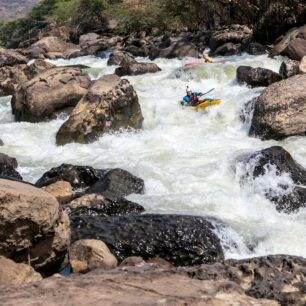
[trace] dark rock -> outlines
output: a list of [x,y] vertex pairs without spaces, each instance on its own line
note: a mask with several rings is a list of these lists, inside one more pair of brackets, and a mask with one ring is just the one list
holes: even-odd
[[200,267],[193,267],[185,269],[190,277],[201,280],[228,281],[232,281],[243,287],[247,295],[259,299],[265,298],[270,300],[271,304],[273,300],[278,302],[282,305],[305,305],[305,293],[306,259],[299,257],[283,255],[268,256],[241,260],[228,260],[223,263],[217,263],[210,265],[203,265]]
[[113,169],[106,172],[101,179],[96,182],[93,186],[89,188],[86,192],[89,193],[101,194],[112,199],[116,199],[124,197],[134,193],[144,193],[144,181],[140,178],[133,175],[127,171],[120,169]]
[[302,89],[306,88],[306,75],[298,75],[271,85],[266,89],[263,92],[256,101],[249,135],[255,137],[259,137],[262,139],[274,139],[278,140],[287,137],[295,135],[306,135],[306,91]]
[[110,54],[107,64],[109,66],[116,65],[118,66],[132,64],[137,63],[137,62],[134,57],[125,52],[120,51],[116,51]]
[[213,53],[221,46],[228,43],[236,44],[240,44],[243,50],[251,41],[253,35],[253,31],[249,28],[247,26],[237,25],[231,25],[233,26],[223,28],[223,29],[214,32],[210,39],[209,46],[211,50]]
[[91,167],[87,166],[78,166],[67,164],[62,164],[61,166],[53,168],[47,172],[36,182],[36,186],[40,187],[47,186],[54,183],[58,181],[64,181],[69,182],[74,189],[85,188],[91,186],[97,182],[101,178],[105,172],[105,170],[95,169]]
[[292,60],[288,59],[289,60],[286,60],[282,63],[280,68],[280,72],[279,72],[283,79],[286,79],[298,74],[299,74],[299,61]]
[[261,68],[254,68],[247,66],[240,66],[237,70],[237,80],[239,84],[243,84],[245,83],[250,86],[253,87],[261,87],[268,86],[276,82],[282,81],[282,77],[277,73],[267,69]]
[[5,178],[10,178],[18,180],[22,180],[23,179],[21,175],[15,170],[18,166],[17,160],[14,158],[8,156],[8,155],[1,153],[0,154],[0,177]]
[[115,70],[115,74],[121,77],[122,76],[130,75],[131,76],[140,75],[148,73],[155,73],[161,71],[161,69],[154,63],[140,63],[136,62],[136,63],[129,64],[123,65],[124,66],[118,68]]
[[130,256],[140,256],[146,259],[158,256],[177,266],[187,266],[205,263],[212,263],[223,259],[223,253],[219,239],[214,233],[212,224],[208,221],[201,217],[170,215],[129,215],[131,216],[102,218],[100,217],[72,217],[73,239],[75,241],[81,239],[96,239],[101,240],[107,244],[113,254],[121,261]]
[[4,143],[0,138],[0,146],[3,146],[4,144]]
[[213,55],[227,56],[239,54],[241,51],[241,45],[239,44],[235,44],[230,42],[228,43],[224,43],[226,44],[222,45],[216,49],[213,53]]
[[131,214],[139,214],[144,212],[144,208],[140,205],[127,200],[123,198],[121,198],[114,200],[109,199],[101,195],[93,194],[88,194],[76,199],[70,203],[64,206],[67,213],[72,216],[102,216],[106,217],[111,216],[119,216]]
[[259,55],[266,54],[267,50],[265,46],[261,44],[256,42],[253,42],[249,44],[246,50],[247,53],[253,55]]
[[273,189],[268,185],[265,191],[265,196],[270,200],[275,203],[277,210],[288,213],[294,212],[300,208],[306,207],[306,191],[304,187],[306,183],[306,169],[296,162],[288,152],[281,147],[275,146],[264,150],[253,153],[247,156],[241,157],[238,162],[239,168],[247,169],[241,179],[242,183],[250,182],[252,183],[258,177],[264,176],[268,171],[276,170],[276,175],[279,176],[283,174],[289,174],[293,184],[283,182],[277,186],[277,190]]
[[306,25],[303,26],[299,28],[294,28],[290,30],[283,36],[282,36],[274,46],[270,53],[271,56],[280,55],[280,54],[288,56],[291,59],[300,61],[306,54]]
[[123,129],[138,129],[142,128],[143,118],[137,94],[128,80],[121,79],[116,75],[105,75],[96,81],[74,109],[68,120],[61,126],[56,136],[56,144],[63,145],[73,142],[82,143],[90,143],[95,141],[106,133]]

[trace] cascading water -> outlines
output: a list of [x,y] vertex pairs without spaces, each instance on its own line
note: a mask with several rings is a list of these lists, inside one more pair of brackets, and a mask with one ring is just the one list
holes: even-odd
[[[243,124],[240,119],[240,110],[244,104],[260,94],[262,89],[250,89],[245,86],[239,86],[235,81],[236,68],[241,65],[258,66],[278,71],[282,58],[270,59],[266,56],[255,56],[243,55],[224,59],[227,63],[196,66],[189,69],[182,69],[183,61],[159,59],[155,61],[163,70],[158,73],[128,78],[137,91],[145,120],[143,130],[135,132],[124,132],[105,135],[96,142],[88,145],[72,144],[61,147],[55,146],[55,134],[65,119],[61,118],[50,122],[37,124],[25,123],[15,123],[11,114],[9,98],[0,98],[0,137],[5,144],[1,151],[17,158],[20,172],[26,180],[33,182],[52,167],[65,163],[93,166],[97,168],[123,168],[143,178],[146,184],[146,193],[142,195],[132,195],[130,199],[142,204],[148,212],[165,213],[179,213],[208,216],[217,224],[217,233],[222,240],[227,258],[238,258],[279,253],[306,256],[306,245],[304,241],[304,232],[306,225],[306,209],[291,215],[278,213],[272,203],[264,197],[267,186],[276,186],[278,181],[289,186],[293,184],[289,175],[278,176],[272,167],[265,175],[246,186],[240,185],[240,177],[246,169],[238,168],[238,173],[234,171],[236,159],[242,153],[251,152],[277,144],[282,146],[290,152],[299,163],[306,166],[306,152],[305,137],[292,137],[281,142],[271,141],[262,142],[258,139],[248,137],[249,124]],[[181,108],[177,102],[184,96],[186,85],[203,92],[215,87],[210,97],[222,99],[223,103],[219,106],[200,112]],[[58,65],[84,64],[91,67],[88,71],[93,79],[107,73],[113,73],[115,68],[106,66],[106,59],[94,57],[84,57],[71,60],[59,60],[52,62]]]

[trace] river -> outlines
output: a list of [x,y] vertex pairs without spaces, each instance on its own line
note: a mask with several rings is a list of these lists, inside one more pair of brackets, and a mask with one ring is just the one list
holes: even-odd
[[[127,131],[106,135],[90,145],[72,144],[60,147],[55,146],[55,134],[66,118],[60,118],[51,122],[34,124],[14,122],[10,108],[10,97],[0,98],[0,137],[5,143],[1,151],[17,158],[19,165],[18,170],[26,180],[34,182],[47,170],[62,163],[70,163],[80,165],[88,165],[98,168],[123,168],[144,179],[146,186],[145,195],[133,195],[128,198],[143,205],[148,212],[161,213],[178,213],[208,216],[220,220],[217,232],[222,241],[226,258],[243,258],[271,254],[286,254],[306,256],[306,246],[304,236],[306,225],[306,209],[290,215],[277,212],[273,204],[264,197],[265,190],[284,181],[292,185],[290,176],[286,173],[278,177],[272,168],[266,175],[242,187],[239,178],[246,169],[235,170],[236,158],[243,153],[251,152],[274,145],[280,145],[287,149],[299,163],[306,167],[306,154],[305,137],[292,137],[280,142],[266,141],[248,137],[249,123],[243,124],[240,118],[240,111],[245,103],[259,95],[263,88],[250,89],[245,86],[239,86],[235,80],[236,68],[241,65],[267,68],[278,71],[283,58],[269,59],[266,55],[258,56],[243,55],[224,58],[227,63],[196,66],[187,70],[180,69],[185,61],[160,59],[155,61],[163,70],[158,73],[132,77],[128,77],[138,94],[144,118],[143,130],[135,132]],[[221,105],[199,112],[180,107],[177,102],[185,93],[186,85],[203,92],[215,88],[210,97],[223,99]],[[113,73],[115,68],[106,66],[107,59],[95,57],[83,57],[70,60],[57,60],[52,62],[58,65],[84,64],[91,67],[88,71],[93,79],[108,73]]]

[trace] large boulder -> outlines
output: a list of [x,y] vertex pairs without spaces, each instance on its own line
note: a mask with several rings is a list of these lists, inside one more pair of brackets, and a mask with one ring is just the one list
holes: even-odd
[[213,53],[213,55],[226,56],[235,55],[240,53],[241,51],[241,44],[235,44],[231,42],[228,42],[218,47]]
[[30,265],[21,263],[18,264],[11,260],[2,256],[0,256],[0,285],[18,285],[26,283],[37,282],[42,280],[42,278],[40,274],[36,272],[35,271]]
[[97,169],[87,166],[77,166],[69,164],[62,164],[61,166],[55,167],[44,173],[42,177],[36,182],[36,186],[41,187],[47,186],[56,182],[61,181],[65,181],[70,183],[74,190],[79,189],[84,189],[89,187],[95,184],[99,179],[103,177],[105,170]]
[[107,246],[104,242],[98,240],[90,239],[86,239],[77,241],[70,246],[69,253],[70,262],[72,269],[74,273],[86,273],[92,270],[97,269],[101,269],[108,270],[116,268],[118,264],[118,262],[114,255],[112,255]]
[[8,180],[0,179],[0,255],[10,258],[17,262],[29,263],[37,270],[46,274],[51,274],[58,271],[64,259],[70,240],[70,235],[69,220],[67,214],[61,211],[59,204],[55,198],[46,192],[30,185]]
[[115,51],[110,54],[107,64],[109,66],[115,65],[119,66],[132,64],[137,63],[136,59],[132,56],[127,53],[128,52],[119,51]]
[[106,172],[94,185],[89,188],[86,192],[89,193],[101,194],[107,197],[114,199],[122,198],[131,194],[136,193],[140,194],[144,192],[144,181],[140,178],[133,175],[127,171],[120,169],[111,169]]
[[[304,187],[306,183],[306,169],[296,162],[288,152],[281,147],[275,146],[247,155],[240,157],[237,164],[238,173],[242,173],[241,180],[242,184],[255,184],[257,178],[273,174],[275,175],[273,185],[266,184],[264,191],[264,195],[275,204],[278,211],[290,213],[302,208],[306,207],[306,191]],[[288,176],[288,179],[280,179],[282,176]]]
[[[120,306],[151,305],[183,305],[194,306],[198,305],[213,306],[247,305],[258,306],[278,306],[279,304],[272,300],[257,299],[250,297],[245,294],[243,289],[232,281],[202,281],[198,279],[194,279],[185,273],[170,271],[162,271],[144,267],[135,267],[122,270],[108,271],[100,270],[96,270],[84,275],[74,274],[67,278],[61,277],[48,278],[38,284],[28,284],[21,287],[11,286],[5,286],[1,287],[1,306],[24,305],[64,306],[68,304],[71,306],[86,305],[116,305]],[[269,288],[268,281],[266,288]],[[302,292],[303,288],[298,289]]]
[[144,208],[140,205],[127,200],[123,198],[113,200],[98,194],[88,194],[76,199],[64,206],[65,210],[69,215],[74,216],[102,216],[106,217],[111,216],[119,216],[131,214],[139,214],[144,212]]
[[34,77],[38,74],[44,71],[55,67],[55,65],[46,62],[42,60],[37,60],[30,65],[22,64],[11,66],[7,66],[0,68],[0,96],[6,96],[15,94],[15,93],[20,85],[25,83]]
[[280,68],[280,72],[279,72],[283,79],[286,79],[298,74],[299,74],[299,65],[300,65],[299,61],[291,60],[292,59],[288,59],[283,62],[282,63]]
[[268,256],[238,260],[227,260],[223,263],[218,263],[210,265],[203,265],[200,267],[192,267],[183,270],[192,278],[205,281],[232,281],[243,288],[245,293],[249,296],[256,298],[258,302],[262,299],[268,299],[270,304],[277,303],[281,305],[305,305],[305,291],[306,259],[299,257],[283,255]]
[[16,169],[18,166],[17,160],[14,158],[8,156],[8,155],[1,153],[0,154],[0,177],[4,178],[8,178],[13,179],[20,180],[24,179],[22,177]]
[[57,37],[50,36],[48,37],[44,37],[23,51],[25,55],[31,58],[41,58],[39,59],[47,58],[51,59],[62,58],[69,58],[81,55],[80,54],[80,47],[74,44],[66,42]]
[[294,28],[289,31],[283,36],[280,38],[271,51],[272,56],[281,54],[287,56],[291,59],[300,61],[306,54],[306,24],[302,27],[298,28]]
[[105,75],[94,83],[82,100],[78,104],[67,121],[60,128],[56,136],[56,143],[59,145],[64,145],[71,142],[88,143],[95,141],[105,133],[112,131],[116,131],[129,128],[138,129],[142,127],[143,118],[137,94],[128,80],[121,80],[117,75]]
[[249,135],[254,137],[258,137],[262,139],[274,139],[278,140],[287,137],[295,135],[305,135],[306,129],[305,113],[306,111],[306,91],[304,90],[306,87],[306,75],[298,75],[271,85],[259,96],[256,102]]
[[170,46],[169,46],[165,48],[153,48],[150,53],[150,59],[154,59],[159,57],[162,58],[170,58],[168,59],[175,58],[194,57],[198,57],[199,53],[199,51],[196,46],[192,43],[185,40],[180,40],[176,41],[176,40],[172,42],[171,42]]
[[214,228],[210,222],[201,217],[173,215],[132,215],[128,216],[103,218],[99,217],[72,217],[73,241],[81,239],[97,239],[101,240],[107,244],[113,254],[121,261],[130,256],[140,256],[146,259],[158,256],[177,266],[187,266],[205,263],[212,263],[223,259],[223,253],[219,238],[214,233]]
[[263,87],[268,86],[276,82],[282,81],[282,77],[277,73],[272,71],[272,70],[261,68],[253,68],[249,66],[240,66],[239,68],[238,66],[236,77],[239,84],[246,84],[250,86],[251,87]]
[[72,68],[59,67],[44,71],[29,81],[20,86],[12,99],[12,110],[16,121],[21,121],[38,122],[53,118],[57,112],[67,111],[67,109],[75,106],[86,93],[91,83],[89,76],[81,71],[80,69]]
[[126,64],[120,67],[115,70],[115,74],[121,77],[121,76],[125,76],[127,75],[131,76],[140,75],[148,73],[155,73],[161,71],[161,69],[154,63],[143,63],[135,62],[137,63],[127,64]]
[[247,53],[253,55],[259,55],[266,54],[267,52],[267,47],[259,43],[255,42],[252,42],[247,46],[246,51]]
[[220,30],[214,32],[210,39],[209,46],[212,52],[215,52],[218,48],[227,43],[240,44],[242,47],[242,49],[245,49],[252,39],[253,34],[253,30],[247,27],[248,26],[236,25],[232,25],[232,26],[224,28]]
[[6,66],[12,66],[20,64],[26,64],[28,60],[27,59],[27,58],[17,51],[15,51],[13,50],[0,48],[0,68]]

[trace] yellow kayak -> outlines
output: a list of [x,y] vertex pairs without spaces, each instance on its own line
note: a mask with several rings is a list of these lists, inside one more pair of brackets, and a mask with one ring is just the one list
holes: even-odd
[[200,102],[195,106],[189,106],[188,103],[184,102],[186,103],[179,102],[181,105],[191,107],[196,111],[198,111],[200,109],[204,109],[208,107],[221,104],[223,102],[219,99],[206,99],[201,102]]

